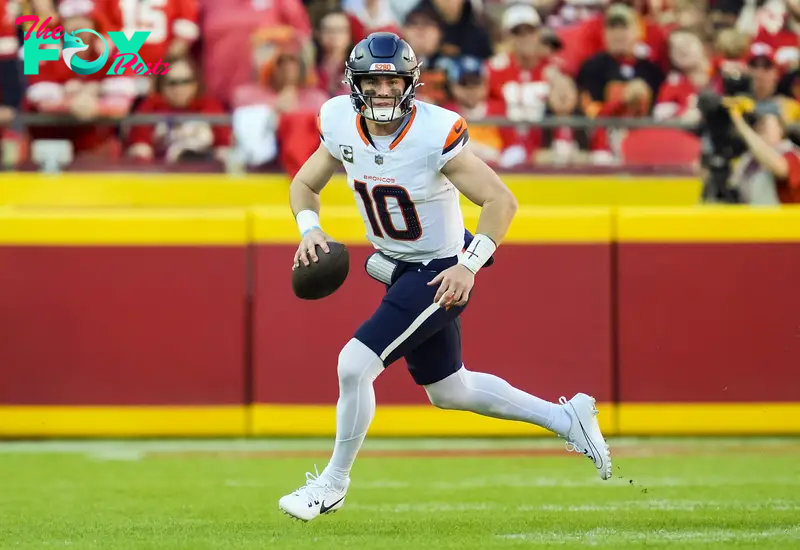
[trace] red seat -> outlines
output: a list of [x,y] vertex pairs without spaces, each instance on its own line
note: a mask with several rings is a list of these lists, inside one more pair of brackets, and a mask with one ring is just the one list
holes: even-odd
[[683,130],[664,128],[650,128],[646,129],[631,129],[623,140],[621,146],[621,152],[624,164],[636,165],[687,166],[697,162],[701,152],[701,143],[699,138]]

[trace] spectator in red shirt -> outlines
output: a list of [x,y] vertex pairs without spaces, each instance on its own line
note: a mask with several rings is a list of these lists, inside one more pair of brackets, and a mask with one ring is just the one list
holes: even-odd
[[190,159],[217,160],[223,161],[226,152],[231,143],[231,132],[228,126],[213,126],[207,122],[197,121],[173,123],[169,119],[168,114],[190,114],[194,113],[221,114],[225,112],[221,103],[205,94],[198,81],[199,74],[192,59],[184,58],[168,58],[169,73],[155,76],[155,90],[136,110],[136,114],[155,114],[164,115],[164,121],[158,124],[133,126],[129,135],[129,155],[144,160],[162,159],[169,163]]
[[[104,0],[92,0],[96,6],[96,10],[101,11],[108,19],[112,30],[125,32],[129,38],[135,31],[149,31],[150,34],[138,52],[142,60],[146,63],[164,62],[167,57],[178,58],[187,55],[190,48],[199,37],[198,14],[197,0],[160,0],[156,1]],[[153,90],[153,76],[136,77],[136,96],[146,96]],[[65,0],[71,2],[76,0]]]
[[556,29],[573,26],[587,21],[596,17],[602,13],[608,0],[540,0],[533,3],[535,7],[542,17],[548,28]]
[[690,30],[678,30],[671,33],[669,40],[670,48],[670,57],[673,67],[659,91],[653,113],[654,117],[662,120],[669,119],[681,119],[691,123],[700,122],[700,113],[696,106],[698,93],[711,87],[720,94],[722,90],[721,83],[714,77],[713,66],[699,37]]
[[0,61],[10,58],[16,57],[19,47],[15,20],[21,15],[18,0],[0,0]]
[[392,32],[396,34],[400,34],[400,24],[391,8],[388,0],[342,0],[342,8],[347,14],[354,32],[352,41],[357,42],[374,32]]
[[290,39],[297,39],[305,43],[310,40],[311,28],[307,12],[300,0],[198,0],[201,10],[201,32],[203,39],[203,79],[209,94],[226,104],[230,103],[235,89],[244,84],[257,81],[256,66],[253,61],[255,55],[254,44],[261,44],[261,60],[272,58],[280,42]]
[[[128,113],[133,99],[133,80],[127,76],[106,75],[104,71],[85,76],[73,72],[60,60],[40,63],[39,75],[29,75],[24,107],[27,112],[71,115],[84,124],[73,126],[56,126],[52,127],[32,126],[28,132],[32,139],[61,139],[71,141],[76,156],[116,154],[119,143],[116,139],[116,129],[112,126],[91,124],[97,117],[122,117]],[[68,33],[83,28],[93,28],[102,33],[106,32],[102,18],[92,11],[75,15],[70,11],[61,11],[64,32]],[[96,37],[87,33],[80,36],[90,48],[76,55],[88,60],[95,59],[104,46]],[[71,10],[73,6],[63,3],[59,6],[59,10]]]
[[[800,0],[787,0],[779,2],[767,2],[757,9],[754,17],[743,26],[755,34],[753,42],[767,44],[772,48],[776,64],[783,69],[794,69],[800,65]],[[750,7],[742,12],[742,19],[752,13]]]
[[541,120],[545,113],[547,101],[550,91],[550,80],[559,72],[549,56],[553,47],[543,42],[541,20],[537,12],[531,5],[512,5],[505,10],[502,20],[502,30],[510,36],[510,51],[498,54],[489,60],[489,99],[505,103],[507,118],[521,123],[506,130],[517,136],[514,140],[506,139],[506,144],[516,143],[504,151],[503,166],[509,166],[529,161],[541,142],[540,130],[530,124]]
[[584,62],[589,58],[604,50],[608,46],[605,42],[606,32],[606,22],[609,10],[619,11],[619,7],[627,7],[633,15],[633,25],[636,29],[636,39],[632,53],[636,58],[652,61],[665,71],[669,68],[669,63],[666,39],[664,32],[657,23],[647,20],[624,2],[617,0],[610,4],[604,14],[589,20],[574,27],[569,27],[560,30],[560,37],[565,47],[561,55],[564,65],[564,70],[575,76]]
[[328,95],[333,96],[351,93],[348,85],[344,83],[344,66],[352,47],[350,21],[345,13],[340,10],[335,10],[321,17],[316,35],[316,50],[317,54],[316,65],[320,86]]

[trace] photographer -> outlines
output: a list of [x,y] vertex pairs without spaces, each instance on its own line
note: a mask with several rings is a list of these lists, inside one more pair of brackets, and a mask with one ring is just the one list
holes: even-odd
[[[748,101],[737,98],[725,98],[722,102],[728,112],[734,128],[747,147],[747,151],[739,160],[730,182],[738,191],[740,201],[745,204],[758,205],[775,205],[783,203],[800,203],[800,150],[788,139],[779,106],[773,102],[759,104],[750,112]],[[753,125],[748,124],[747,118],[753,119]]]

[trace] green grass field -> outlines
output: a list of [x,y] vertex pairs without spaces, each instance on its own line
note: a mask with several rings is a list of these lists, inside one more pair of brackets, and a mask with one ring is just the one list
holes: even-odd
[[615,549],[650,547],[703,548],[800,548],[800,439],[611,439],[615,479],[603,483],[587,459],[564,451],[560,440],[368,440],[356,465],[346,503],[339,512],[305,524],[292,520],[277,510],[277,499],[304,482],[304,472],[326,465],[330,440],[58,442],[0,443],[0,548],[175,549],[283,548],[290,549],[457,549],[591,547]]

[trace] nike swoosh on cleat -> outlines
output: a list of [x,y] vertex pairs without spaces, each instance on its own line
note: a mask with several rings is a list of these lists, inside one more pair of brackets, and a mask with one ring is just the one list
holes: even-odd
[[320,507],[320,514],[324,514],[328,512],[331,508],[343,500],[345,498],[344,496],[332,504],[328,506],[327,507],[324,501],[323,501]]

